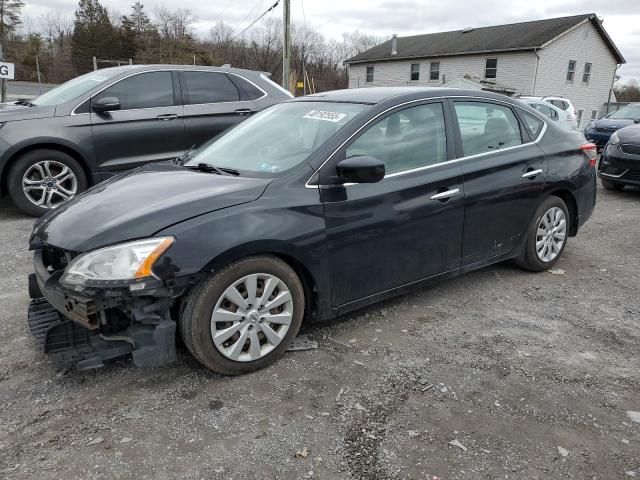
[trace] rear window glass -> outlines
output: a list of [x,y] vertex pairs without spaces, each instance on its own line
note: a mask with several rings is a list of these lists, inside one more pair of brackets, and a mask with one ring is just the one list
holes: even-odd
[[525,127],[531,138],[535,140],[539,135],[543,128],[544,122],[536,117],[526,112],[522,111],[521,113],[524,123]]
[[231,78],[238,88],[242,100],[255,100],[262,97],[266,94],[256,86],[247,80],[240,76],[236,75],[231,75]]
[[182,72],[181,77],[183,92],[183,101],[185,105],[202,104],[239,101],[239,95],[238,89],[225,74],[221,73],[199,71],[197,72]]

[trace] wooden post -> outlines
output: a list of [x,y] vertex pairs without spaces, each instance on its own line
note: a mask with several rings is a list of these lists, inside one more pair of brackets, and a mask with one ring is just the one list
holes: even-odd
[[97,63],[97,59],[94,55],[92,58],[93,62],[93,70],[96,71],[98,70]]

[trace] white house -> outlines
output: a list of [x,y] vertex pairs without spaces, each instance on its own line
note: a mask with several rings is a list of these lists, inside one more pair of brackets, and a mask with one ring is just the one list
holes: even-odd
[[567,97],[574,103],[582,128],[595,117],[608,100],[617,68],[626,61],[605,30],[600,19],[594,14],[581,15],[520,23],[404,37],[393,36],[390,40],[346,60],[349,73],[349,87],[416,85],[431,86],[460,83],[459,79],[472,79],[485,85],[497,84],[496,90],[506,94],[539,96],[550,95]]

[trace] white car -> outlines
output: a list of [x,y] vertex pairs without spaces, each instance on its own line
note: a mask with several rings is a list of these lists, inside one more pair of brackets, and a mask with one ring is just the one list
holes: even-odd
[[[563,97],[547,96],[543,97],[525,96],[521,96],[519,99],[549,117],[560,122],[559,124],[573,130],[578,129],[577,114],[575,108],[569,99]],[[544,107],[552,107],[552,111],[558,114],[558,118],[554,118],[553,113]]]

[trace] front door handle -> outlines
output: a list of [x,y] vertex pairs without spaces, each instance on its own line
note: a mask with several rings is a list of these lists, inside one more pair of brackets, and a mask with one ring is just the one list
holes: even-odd
[[235,113],[243,116],[250,115],[255,112],[252,111],[254,110],[248,109],[237,109],[239,110],[235,110]]
[[543,171],[542,169],[536,169],[534,170],[530,170],[523,174],[522,177],[523,178],[531,178],[531,179],[544,172]]
[[436,194],[430,197],[431,200],[437,200],[443,202],[447,201],[452,197],[458,195],[460,190],[458,189],[450,189]]
[[159,120],[167,121],[174,120],[178,118],[178,115],[176,114],[161,114],[163,115],[158,115],[156,118]]

